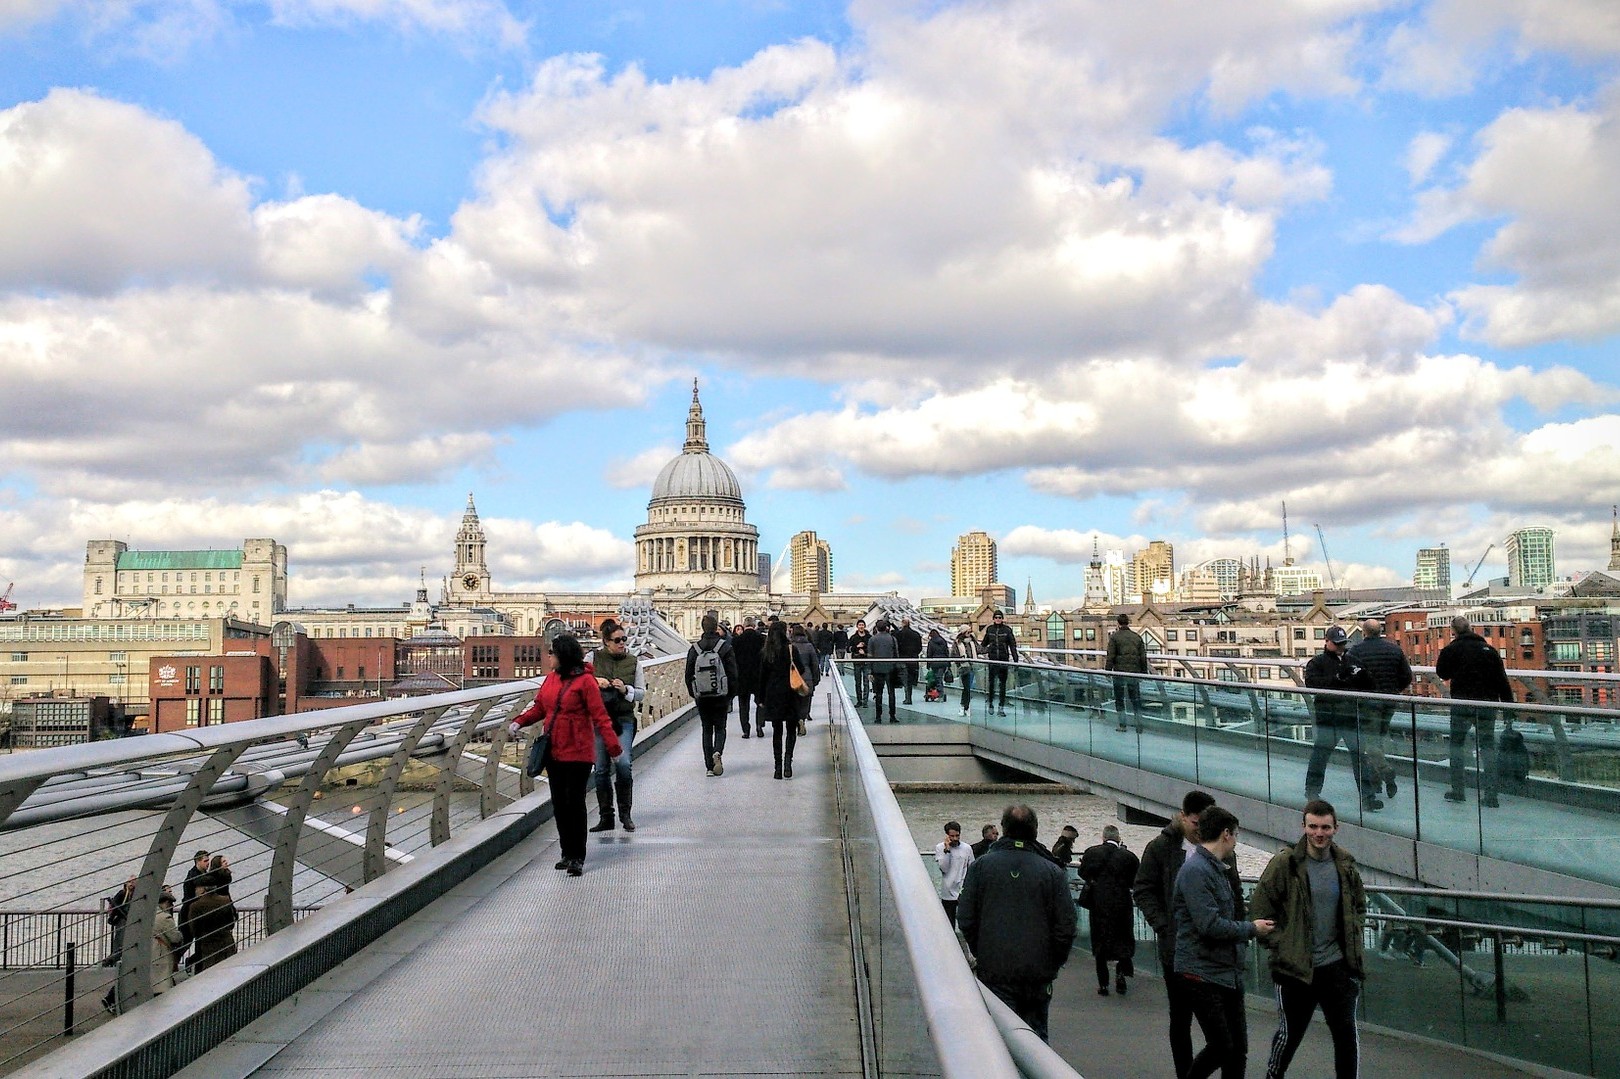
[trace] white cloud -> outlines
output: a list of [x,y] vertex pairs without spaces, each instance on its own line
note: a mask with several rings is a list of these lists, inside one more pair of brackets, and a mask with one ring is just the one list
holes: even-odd
[[606,466],[604,478],[609,485],[617,489],[650,489],[662,468],[680,452],[679,446],[654,446],[627,459],[615,459]]
[[0,113],[0,229],[0,285],[16,289],[69,289],[97,292],[112,290],[132,281],[197,280],[241,275],[251,263],[253,242],[248,183],[220,168],[203,144],[178,124],[84,91],[57,89],[41,101],[21,104]]
[[1415,186],[1427,181],[1435,167],[1451,147],[1452,139],[1448,136],[1437,132],[1425,131],[1413,137],[1408,145],[1404,164],[1410,180]]

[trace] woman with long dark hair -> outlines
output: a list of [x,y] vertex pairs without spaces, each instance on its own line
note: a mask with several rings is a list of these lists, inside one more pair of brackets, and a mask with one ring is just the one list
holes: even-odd
[[551,642],[550,669],[529,707],[512,721],[511,734],[537,721],[544,721],[543,730],[551,736],[546,768],[563,857],[555,866],[573,876],[581,876],[586,853],[586,788],[596,757],[596,740],[599,736],[611,758],[623,752],[590,665],[586,661],[577,637],[562,633]]
[[766,717],[772,725],[773,752],[775,761],[774,779],[792,778],[792,761],[797,739],[798,697],[791,685],[789,672],[796,666],[807,685],[813,685],[815,669],[806,667],[789,641],[787,624],[779,620],[770,624],[761,660],[762,705]]

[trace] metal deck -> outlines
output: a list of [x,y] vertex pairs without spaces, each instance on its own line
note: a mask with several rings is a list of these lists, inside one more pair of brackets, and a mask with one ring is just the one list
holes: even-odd
[[773,781],[770,740],[742,740],[733,715],[722,778],[704,776],[697,723],[636,761],[636,833],[593,833],[584,877],[572,879],[552,868],[560,853],[551,824],[358,956],[266,1015],[179,1074],[184,1075],[443,1077],[769,1075],[862,1076],[862,1063],[846,902],[824,717],[799,741],[793,780]]

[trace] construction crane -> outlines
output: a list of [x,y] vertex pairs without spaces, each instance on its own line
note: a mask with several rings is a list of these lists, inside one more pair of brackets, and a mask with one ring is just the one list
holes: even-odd
[[1287,516],[1286,501],[1281,502],[1282,510],[1282,524],[1284,547],[1284,566],[1293,566]]
[[1334,589],[1338,588],[1331,561],[1325,542],[1325,536],[1319,523],[1315,527],[1321,547],[1323,558],[1327,568],[1330,587]]
[[1491,543],[1470,570],[1468,577],[1462,584],[1462,589],[1469,589],[1473,587],[1475,578],[1483,563],[1490,553],[1494,548],[1494,543]]
[[3,594],[0,594],[0,613],[10,610],[15,610],[17,605],[10,597],[15,586],[14,582],[11,582]]

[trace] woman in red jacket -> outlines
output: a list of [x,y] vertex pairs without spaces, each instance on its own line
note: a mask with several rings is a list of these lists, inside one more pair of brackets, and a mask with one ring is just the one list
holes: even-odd
[[582,874],[587,842],[586,788],[596,757],[596,736],[601,736],[611,758],[619,755],[622,749],[601,697],[591,666],[586,662],[578,638],[564,633],[552,640],[552,666],[530,706],[512,721],[511,733],[542,719],[551,739],[546,765],[562,856],[556,867],[576,877]]

